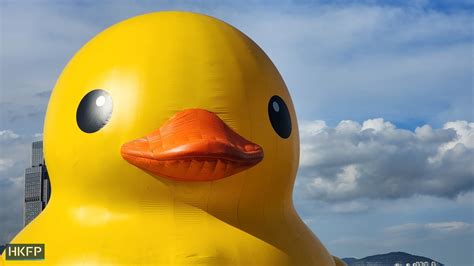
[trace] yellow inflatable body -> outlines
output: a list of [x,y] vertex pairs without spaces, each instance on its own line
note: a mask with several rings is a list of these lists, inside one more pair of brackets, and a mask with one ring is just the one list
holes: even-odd
[[52,197],[46,209],[14,238],[13,243],[45,243],[46,260],[8,263],[31,264],[98,265],[111,264],[218,265],[343,265],[339,259],[333,258],[296,213],[292,201],[292,192],[299,161],[299,141],[297,121],[289,93],[278,71],[262,50],[245,35],[228,24],[208,16],[184,12],[158,12],[135,17],[115,25],[101,33],[88,43],[74,56],[61,75],[51,96],[46,116],[44,136],[45,157],[53,187]]

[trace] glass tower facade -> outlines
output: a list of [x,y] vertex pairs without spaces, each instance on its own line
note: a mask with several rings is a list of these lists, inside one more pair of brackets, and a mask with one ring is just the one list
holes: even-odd
[[32,142],[32,161],[31,166],[25,170],[25,194],[24,217],[24,224],[25,226],[35,218],[45,207],[50,197],[51,189],[49,178],[43,155],[43,141]]

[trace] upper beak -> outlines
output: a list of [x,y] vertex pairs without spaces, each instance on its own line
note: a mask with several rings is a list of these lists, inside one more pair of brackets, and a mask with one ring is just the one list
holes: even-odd
[[199,181],[210,181],[230,176],[247,169],[259,163],[264,158],[263,149],[258,145],[247,140],[235,132],[228,126],[214,113],[201,109],[189,109],[176,114],[161,127],[145,137],[130,141],[121,146],[121,156],[130,163],[152,174],[178,180]]

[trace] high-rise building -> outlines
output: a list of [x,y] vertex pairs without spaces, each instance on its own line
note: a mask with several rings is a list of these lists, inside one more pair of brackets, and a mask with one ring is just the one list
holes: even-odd
[[50,197],[51,189],[49,178],[43,155],[43,141],[32,142],[32,162],[30,167],[25,169],[25,194],[24,217],[24,224],[25,226],[35,218],[45,207]]

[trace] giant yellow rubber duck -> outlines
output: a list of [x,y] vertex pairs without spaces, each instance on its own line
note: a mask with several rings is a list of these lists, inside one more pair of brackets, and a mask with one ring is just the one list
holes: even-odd
[[28,261],[29,264],[91,265],[121,264],[190,265],[344,265],[339,259],[332,257],[297,214],[293,206],[292,193],[299,157],[299,137],[294,107],[282,77],[265,53],[251,40],[237,29],[215,18],[189,12],[158,12],[138,16],[116,24],[95,37],[73,57],[61,75],[53,91],[47,110],[44,132],[45,156],[53,188],[52,198],[46,209],[14,238],[13,243],[44,243],[46,259],[42,261]]

